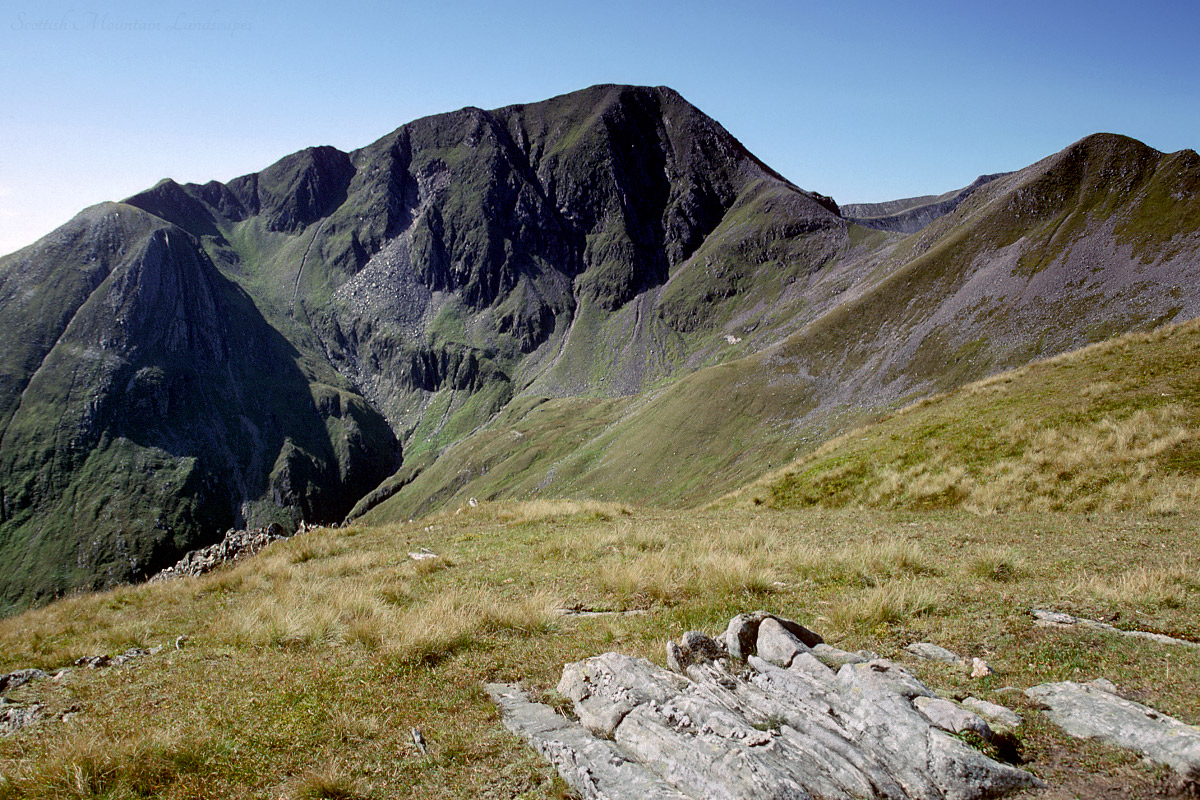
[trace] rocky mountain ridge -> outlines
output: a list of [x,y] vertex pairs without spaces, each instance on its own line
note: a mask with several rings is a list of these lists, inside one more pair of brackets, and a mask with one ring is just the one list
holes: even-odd
[[546,101],[486,111],[473,108],[413,121],[362,149],[309,148],[226,184],[160,184],[123,202],[93,207],[36,245],[0,259],[0,555],[0,589],[7,604],[149,575],[229,528],[336,521],[352,509],[407,516],[470,492],[481,497],[598,492],[683,503],[725,489],[877,409],[1118,332],[1197,314],[1188,279],[1196,264],[1195,153],[1164,155],[1121,137],[1092,137],[1035,166],[898,212],[925,225],[911,235],[857,225],[828,197],[798,188],[751,155],[734,137],[668,88],[599,86]]

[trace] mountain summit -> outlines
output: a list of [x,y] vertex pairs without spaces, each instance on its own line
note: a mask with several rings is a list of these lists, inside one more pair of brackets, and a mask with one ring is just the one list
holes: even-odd
[[[9,606],[69,590],[144,577],[231,527],[339,521],[349,513],[401,518],[468,495],[590,494],[683,503],[711,498],[873,412],[1117,332],[1196,315],[1197,158],[1191,151],[1166,156],[1122,137],[1097,136],[1020,172],[996,176],[945,196],[845,214],[830,198],[795,186],[758,160],[718,124],[666,87],[598,86],[545,101],[487,111],[473,108],[413,121],[356,152],[315,146],[224,184],[161,183],[122,202],[91,207],[47,238],[0,261],[0,588]],[[863,227],[890,214],[904,221]]]

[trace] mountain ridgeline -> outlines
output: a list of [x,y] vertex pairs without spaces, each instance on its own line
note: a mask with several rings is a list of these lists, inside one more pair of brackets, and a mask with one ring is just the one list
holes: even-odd
[[1020,172],[992,175],[948,195],[842,210],[828,197],[798,188],[757,159],[723,128],[667,88],[599,86],[546,101],[486,111],[472,108],[415,121],[352,153],[317,146],[225,184],[181,185],[168,180],[123,202],[93,206],[43,240],[0,261],[0,595],[9,609],[76,588],[140,579],[234,526],[338,521],[350,514],[380,520],[404,518],[473,496],[585,495],[678,505],[708,500],[812,449],[826,437],[902,403],[1109,336],[1199,315],[1200,165],[1191,150],[1167,156],[1121,136],[1096,135]]

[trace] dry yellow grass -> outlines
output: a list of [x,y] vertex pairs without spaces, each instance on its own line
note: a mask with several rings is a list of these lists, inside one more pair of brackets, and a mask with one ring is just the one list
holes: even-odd
[[1022,511],[1118,512],[1138,509],[1165,515],[1200,507],[1200,398],[1193,389],[1200,378],[1200,322],[1195,321],[1122,337],[980,381],[951,393],[922,399],[878,423],[833,439],[812,453],[715,504],[741,501],[778,508],[810,505],[921,509],[960,507],[982,514]]
[[864,633],[885,634],[888,626],[903,624],[912,618],[936,613],[944,608],[946,599],[943,593],[930,585],[912,580],[888,582],[871,588],[859,596],[842,600],[830,609],[825,617],[836,629]]
[[1195,563],[1186,562],[1175,566],[1163,567],[1153,567],[1141,566],[1115,575],[1091,578],[1077,585],[1073,593],[1086,595],[1106,605],[1137,609],[1148,609],[1161,608],[1178,609],[1185,606],[1189,597],[1200,591],[1200,573]]
[[200,797],[204,789],[204,777],[210,766],[206,751],[212,743],[192,732],[155,730],[140,734],[113,737],[87,729],[77,724],[54,744],[42,760],[21,764],[10,773],[0,778],[0,800],[13,800],[28,796],[29,788],[34,788],[40,796],[57,800],[92,798],[111,800],[127,800],[157,796],[166,789],[185,789]]

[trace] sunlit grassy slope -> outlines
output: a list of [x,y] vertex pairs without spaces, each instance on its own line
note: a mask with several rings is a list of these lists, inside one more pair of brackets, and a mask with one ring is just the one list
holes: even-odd
[[[1116,624],[1200,639],[1199,516],[1022,514],[982,517],[959,511],[923,513],[832,510],[777,511],[749,508],[666,513],[599,503],[488,504],[397,526],[319,530],[273,546],[244,564],[200,578],[73,597],[0,623],[0,671],[31,665],[56,670],[79,656],[187,640],[186,645],[102,671],[74,670],[61,680],[32,683],[10,694],[15,702],[43,702],[50,719],[0,742],[0,797],[561,797],[563,790],[551,770],[504,732],[481,687],[487,681],[520,681],[549,700],[564,663],[612,649],[664,661],[664,640],[697,628],[715,632],[737,611],[763,607],[802,620],[844,648],[866,648],[903,661],[939,691],[1006,702],[1028,717],[1019,746],[1031,769],[1058,786],[1118,786],[1149,793],[1162,775],[1115,751],[1069,743],[1007,687],[1104,675],[1145,701],[1192,722],[1200,721],[1200,652],[1139,641],[1035,629],[1027,610],[1047,606],[1115,620]],[[988,660],[997,674],[978,681],[946,666],[911,661],[901,648],[922,639]],[[554,608],[640,609],[643,615],[586,618],[559,616]],[[441,558],[415,562],[407,553],[424,546]],[[420,728],[429,751],[424,755],[411,743],[411,728]]]
[[909,509],[959,507],[982,512],[1022,510],[1104,511],[1138,509],[1161,513],[1196,507],[1200,494],[1200,323],[1190,322],[1142,334],[1132,334],[1008,372],[920,402],[875,425],[848,433],[739,494],[740,499],[773,507],[826,506],[865,506]]

